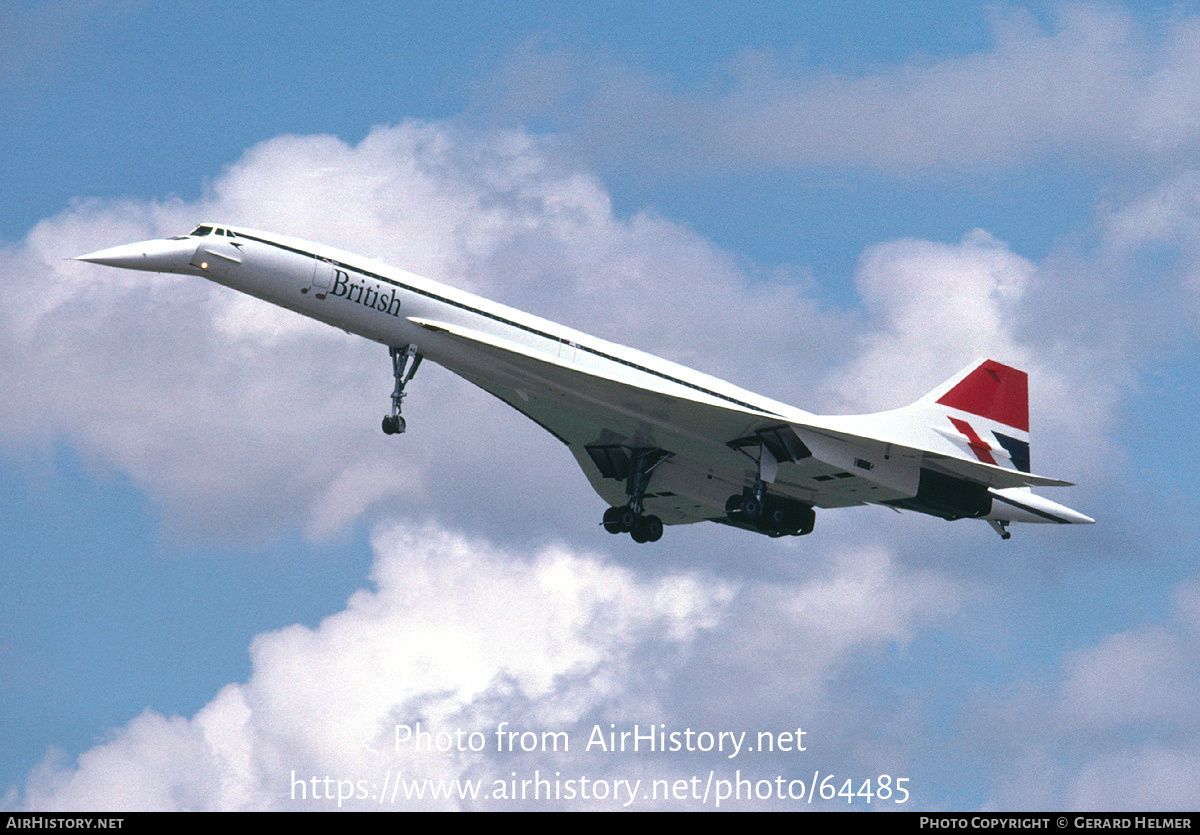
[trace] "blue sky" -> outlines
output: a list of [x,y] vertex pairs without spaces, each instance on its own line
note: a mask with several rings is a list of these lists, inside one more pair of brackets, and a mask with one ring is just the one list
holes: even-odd
[[[345,779],[495,777],[542,768],[617,779],[826,774],[909,777],[912,809],[1192,808],[1200,786],[1200,592],[1189,462],[1195,452],[1200,172],[1200,18],[1186,5],[925,3],[791,4],[205,4],[93,2],[10,3],[0,15],[11,48],[1,58],[0,336],[4,357],[0,483],[4,529],[0,773],[7,808],[317,808],[329,804],[295,797],[292,772]],[[335,244],[702,369],[803,408],[832,413],[885,409],[909,402],[981,354],[1030,370],[1034,470],[1079,483],[1051,496],[1098,519],[1090,528],[1017,527],[1006,543],[985,526],[868,509],[822,513],[812,536],[779,542],[712,525],[680,528],[642,549],[597,528],[603,506],[556,440],[439,368],[423,368],[405,405],[411,431],[397,441],[377,432],[391,386],[387,357],[374,346],[196,280],[118,273],[64,260],[108,245],[181,232],[208,218]],[[593,724],[777,732],[804,725],[810,750],[732,762],[718,755],[443,756],[387,750],[386,729],[417,720],[433,727],[566,729],[582,743]],[[740,807],[796,807],[791,801],[753,800]]]

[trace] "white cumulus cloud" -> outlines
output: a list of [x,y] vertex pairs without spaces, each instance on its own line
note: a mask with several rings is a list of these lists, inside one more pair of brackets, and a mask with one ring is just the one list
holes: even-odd
[[[563,779],[634,780],[671,779],[711,767],[752,773],[788,762],[778,755],[731,761],[727,751],[638,752],[586,749],[595,736],[641,728],[790,732],[807,716],[779,703],[789,680],[804,681],[803,699],[819,703],[856,652],[908,641],[916,628],[953,615],[963,591],[941,579],[903,571],[882,553],[845,554],[849,579],[741,584],[693,569],[643,577],[600,556],[553,544],[527,556],[438,528],[391,523],[374,536],[373,589],[360,591],[315,629],[294,626],[258,636],[251,646],[252,670],[248,682],[228,685],[191,719],[146,711],[70,764],[50,756],[26,781],[20,805],[37,810],[408,808],[521,808],[556,804],[497,801],[497,781],[558,773]],[[470,781],[493,793],[490,801],[407,799],[396,779]],[[723,666],[730,676],[725,688],[741,702],[730,705],[719,689],[677,701],[679,689]],[[535,741],[499,743],[496,730],[535,733]],[[613,797],[597,804],[563,796],[564,805],[577,808],[621,806]],[[676,805],[676,801],[638,794],[636,807]],[[545,733],[566,735],[567,742],[541,742]],[[824,646],[818,654],[795,649]]]

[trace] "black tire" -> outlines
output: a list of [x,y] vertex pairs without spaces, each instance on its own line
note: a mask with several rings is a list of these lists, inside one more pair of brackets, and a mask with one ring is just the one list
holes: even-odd
[[758,499],[752,496],[747,496],[743,498],[741,511],[743,518],[756,522],[760,519],[762,512],[762,508]]
[[629,532],[634,531],[638,518],[631,507],[625,506],[616,509],[620,512],[617,518],[620,520],[621,532]]
[[663,527],[661,520],[656,515],[645,515],[638,518],[631,531],[631,535],[635,542],[641,543],[657,541],[662,537]]
[[605,512],[603,516],[603,525],[606,531],[611,534],[618,534],[624,532],[625,530],[622,524],[621,514],[622,508],[614,507],[609,507]]
[[643,526],[644,533],[648,542],[655,542],[661,539],[663,532],[663,524],[660,518],[655,515],[643,516],[639,523]]
[[764,516],[763,522],[769,529],[781,531],[785,529],[787,518],[787,514],[784,508],[780,507],[768,508]]

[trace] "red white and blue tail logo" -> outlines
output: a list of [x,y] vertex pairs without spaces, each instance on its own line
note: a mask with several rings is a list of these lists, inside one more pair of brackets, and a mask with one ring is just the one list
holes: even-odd
[[947,408],[944,413],[954,430],[942,429],[944,433],[959,440],[981,462],[992,465],[1006,466],[1005,458],[1015,470],[1030,473],[1028,378],[1026,372],[989,360],[983,360],[950,380],[921,400]]

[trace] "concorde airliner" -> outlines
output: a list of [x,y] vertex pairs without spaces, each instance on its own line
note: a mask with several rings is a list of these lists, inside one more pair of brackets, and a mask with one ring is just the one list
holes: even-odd
[[1011,522],[1078,524],[1094,520],[1032,492],[1031,488],[1070,484],[1031,473],[1027,373],[989,359],[980,359],[911,405],[882,413],[848,416],[819,416],[761,396],[705,374],[341,250],[293,238],[209,222],[182,236],[118,246],[82,256],[77,260],[116,267],[203,277],[387,346],[395,385],[381,429],[390,436],[405,432],[402,404],[418,367],[426,357],[494,395],[549,431],[570,450],[594,489],[608,505],[601,522],[609,533],[628,533],[639,543],[659,540],[664,526],[709,520],[772,536],[811,533],[818,509],[878,504],[944,518],[985,520],[1006,540]]

